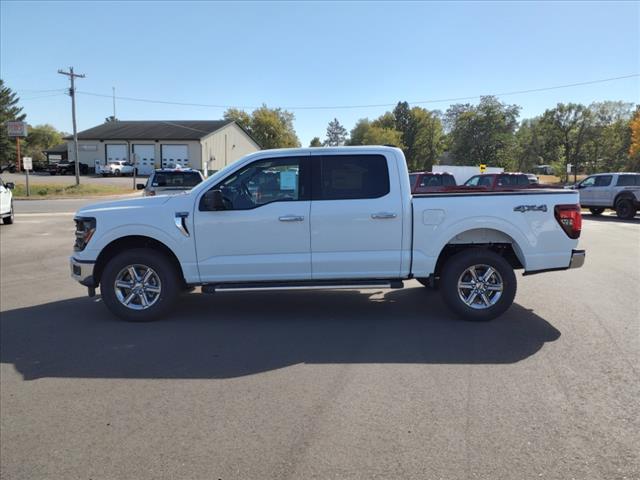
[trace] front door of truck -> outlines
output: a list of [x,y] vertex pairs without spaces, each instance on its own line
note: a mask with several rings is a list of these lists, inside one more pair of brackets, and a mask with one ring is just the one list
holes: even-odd
[[307,155],[293,157],[263,158],[246,165],[217,184],[211,190],[221,190],[224,200],[224,210],[208,211],[201,200],[195,210],[195,230],[196,248],[201,279],[204,282],[224,282],[294,280],[311,280],[310,227],[310,182]]

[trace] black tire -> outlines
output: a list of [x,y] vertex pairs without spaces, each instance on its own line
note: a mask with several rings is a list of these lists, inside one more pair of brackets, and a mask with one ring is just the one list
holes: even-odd
[[10,215],[2,219],[4,225],[10,225],[14,223],[14,210],[13,203],[11,203],[10,208]]
[[601,216],[605,209],[603,208],[589,208],[590,211],[592,215],[597,216]]
[[432,282],[429,278],[416,278],[417,281],[425,287],[428,288],[432,289],[436,287],[434,285]]
[[[476,321],[486,321],[496,318],[507,310],[512,304],[516,293],[517,283],[513,268],[503,257],[489,250],[476,248],[463,251],[450,258],[445,264],[442,269],[440,284],[444,301],[450,309],[465,320]],[[473,308],[465,303],[459,294],[458,282],[471,266],[489,266],[497,272],[502,282],[502,292],[493,305],[482,308]],[[496,293],[487,292],[486,296],[492,301]]]
[[[100,289],[104,303],[112,313],[124,320],[134,322],[144,322],[156,320],[169,312],[173,306],[177,297],[182,289],[182,283],[178,273],[175,268],[167,257],[155,250],[140,248],[126,251],[119,254],[109,261],[105,267],[100,282]],[[119,273],[129,265],[140,265],[152,268],[159,278],[161,287],[155,302],[145,309],[135,310],[124,305],[118,298],[115,287],[115,282]]]
[[632,219],[636,214],[636,209],[633,204],[633,202],[629,199],[620,199],[616,204],[616,212],[617,216],[621,219],[626,219],[624,220]]
[[114,171],[114,175],[116,176],[120,176],[121,173],[119,169],[117,169]]

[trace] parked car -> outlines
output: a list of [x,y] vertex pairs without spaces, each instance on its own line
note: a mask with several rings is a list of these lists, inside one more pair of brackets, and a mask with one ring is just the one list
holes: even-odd
[[577,189],[580,195],[580,202],[581,206],[589,209],[593,215],[601,215],[605,209],[614,209],[618,217],[622,219],[632,219],[640,208],[640,173],[603,173],[590,176],[570,188]]
[[508,173],[493,174],[485,174],[475,175],[469,179],[464,184],[465,187],[471,187],[483,189],[487,191],[504,191],[518,189],[529,188],[531,185],[528,175],[523,173]]
[[[515,268],[527,275],[583,266],[585,251],[576,249],[581,229],[581,215],[576,190],[532,190],[513,194],[478,191],[452,194],[411,194],[405,157],[399,148],[366,146],[351,147],[266,150],[253,153],[222,169],[184,194],[130,199],[87,206],[76,212],[76,242],[70,262],[72,277],[88,288],[91,296],[99,286],[104,303],[113,313],[129,321],[149,321],[169,311],[181,291],[200,285],[203,293],[244,290],[402,288],[405,280],[417,278],[425,285],[440,287],[446,304],[459,315],[472,320],[488,320],[501,314],[512,304],[516,290]],[[265,178],[270,184],[276,174],[278,186],[267,196],[260,196],[248,184],[260,185]]]
[[156,169],[148,178],[146,184],[136,184],[137,190],[143,190],[143,196],[152,196],[160,194],[170,195],[180,193],[189,190],[203,181],[204,178],[200,171],[189,169]]
[[12,191],[14,188],[14,184],[11,182],[4,183],[4,182],[0,177],[0,217],[4,224],[12,224],[14,221],[14,212],[12,195]]
[[530,185],[539,185],[539,177],[534,174],[530,174],[524,174],[527,176]]
[[430,172],[413,172],[409,174],[411,189],[412,194],[413,193],[444,192],[449,190],[457,185],[454,176],[447,172],[438,173]]
[[137,172],[137,171],[133,164],[129,162],[122,160],[118,160],[114,161],[110,161],[105,165],[100,167],[99,172],[95,172],[100,174],[104,177],[109,176],[121,176],[132,175]]
[[[50,163],[47,169],[50,175],[75,175],[75,163],[73,162],[63,161],[58,163]],[[79,168],[80,174],[85,175],[88,173],[88,166],[83,163],[79,163]]]
[[16,167],[15,163],[10,163],[0,166],[0,173],[7,171],[7,172],[11,173],[15,173],[16,171]]

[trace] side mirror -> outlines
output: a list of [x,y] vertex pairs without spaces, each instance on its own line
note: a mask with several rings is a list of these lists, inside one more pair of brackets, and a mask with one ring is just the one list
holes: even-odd
[[7,182],[5,185],[7,189],[13,190],[15,188],[15,184],[12,182]]
[[143,190],[145,188],[145,184],[138,183],[137,185],[136,183],[136,189],[139,190]]
[[209,190],[202,198],[202,205],[206,211],[211,211],[224,210],[226,209],[223,198],[222,192],[219,190]]

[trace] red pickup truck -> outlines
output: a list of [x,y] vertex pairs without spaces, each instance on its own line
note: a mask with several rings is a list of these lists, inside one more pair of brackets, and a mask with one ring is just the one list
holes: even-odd
[[409,174],[412,195],[413,194],[450,191],[457,186],[455,178],[452,174],[444,172],[413,172]]

